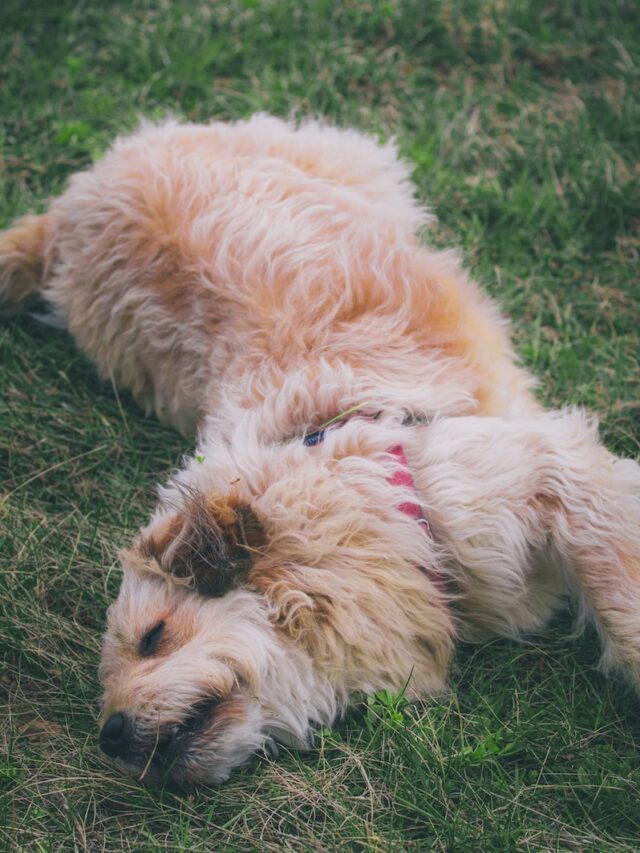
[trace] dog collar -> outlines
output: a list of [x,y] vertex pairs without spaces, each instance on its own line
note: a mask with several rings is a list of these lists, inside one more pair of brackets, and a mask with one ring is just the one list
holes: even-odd
[[[388,480],[391,485],[404,486],[409,488],[417,495],[414,479],[409,468],[408,461],[402,445],[398,444],[389,449],[389,454],[395,458],[399,464],[396,470]],[[419,503],[412,501],[405,501],[398,506],[400,510],[420,524],[426,536],[433,540],[431,528]],[[307,433],[303,438],[303,445],[310,447],[320,445],[324,440],[327,430],[343,426],[350,419],[346,416],[334,419],[328,424],[311,433]],[[426,566],[417,566],[423,575],[446,597],[447,594],[443,577],[434,569]],[[359,417],[364,417],[370,420],[375,420],[378,416],[377,414],[369,416],[360,414]],[[411,424],[413,419],[406,421]]]
[[[403,446],[399,444],[392,447],[388,451],[390,455],[394,457],[399,464],[397,469],[388,480],[390,484],[396,486],[404,486],[412,490],[414,494],[417,494],[414,480],[408,465],[407,459]],[[421,525],[426,535],[432,537],[430,526],[419,503],[411,501],[405,501],[398,506],[401,511],[415,520]],[[328,429],[339,428],[347,422],[348,418],[334,420],[330,426],[322,427],[311,433],[306,434],[303,439],[303,445],[310,447],[317,446],[323,442]],[[369,419],[374,420],[378,415],[372,415]]]

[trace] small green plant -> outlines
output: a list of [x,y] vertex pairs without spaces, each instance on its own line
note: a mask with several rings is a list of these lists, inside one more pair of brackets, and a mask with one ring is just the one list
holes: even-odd
[[517,751],[518,747],[515,741],[509,739],[507,734],[503,730],[498,730],[494,732],[488,731],[472,745],[463,746],[458,755],[472,764],[477,763],[481,763],[489,759],[500,758],[512,755]]
[[404,690],[397,694],[384,689],[366,697],[366,712],[364,716],[365,725],[371,730],[381,727],[394,730],[404,727],[409,719],[406,712],[411,703],[406,697]]

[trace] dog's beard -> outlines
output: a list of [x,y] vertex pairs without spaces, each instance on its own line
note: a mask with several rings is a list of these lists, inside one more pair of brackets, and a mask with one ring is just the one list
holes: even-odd
[[255,702],[237,698],[221,702],[215,698],[202,700],[191,708],[180,723],[155,732],[149,731],[140,733],[135,747],[126,759],[118,758],[114,761],[120,769],[144,783],[185,789],[198,784],[219,784],[227,780],[232,770],[246,761],[254,753],[263,748],[270,739],[263,729],[263,715]]

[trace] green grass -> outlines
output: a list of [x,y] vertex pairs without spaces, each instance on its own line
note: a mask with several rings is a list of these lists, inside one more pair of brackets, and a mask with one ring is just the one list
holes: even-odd
[[[387,137],[394,134],[415,168],[415,184],[441,220],[430,239],[464,249],[470,268],[513,317],[516,347],[541,380],[540,395],[550,406],[572,401],[598,411],[607,445],[621,454],[638,455],[640,397],[638,268],[640,207],[638,180],[640,30],[634,0],[367,1],[235,0],[228,2],[55,0],[4,0],[0,7],[0,225],[60,191],[69,175],[100,155],[115,133],[133,127],[139,115],[160,116],[169,110],[193,120],[242,117],[261,109],[281,115],[313,113]],[[0,849],[35,851],[259,850],[636,851],[640,848],[640,772],[637,698],[623,685],[597,674],[598,645],[592,633],[572,641],[570,617],[561,615],[546,636],[523,646],[502,641],[460,650],[453,669],[451,696],[421,709],[384,696],[350,715],[333,733],[322,732],[313,752],[259,759],[222,788],[183,795],[145,790],[114,772],[96,749],[97,661],[106,608],[118,588],[115,551],[146,517],[153,503],[153,488],[189,448],[183,440],[142,416],[127,398],[101,383],[67,337],[26,317],[0,326],[0,649]]]

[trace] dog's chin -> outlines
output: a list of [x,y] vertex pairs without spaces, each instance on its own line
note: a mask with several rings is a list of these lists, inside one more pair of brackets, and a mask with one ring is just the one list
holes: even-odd
[[121,772],[134,778],[145,786],[156,788],[163,787],[179,792],[187,792],[194,787],[204,785],[215,786],[227,781],[235,765],[226,765],[218,760],[214,753],[204,756],[197,750],[186,749],[181,756],[174,758],[170,764],[154,755],[150,756],[146,761],[115,759],[114,764]]
[[191,717],[165,738],[157,738],[148,749],[126,759],[117,758],[114,763],[121,771],[136,778],[145,785],[169,787],[178,790],[187,790],[197,785],[219,785],[228,779],[233,769],[245,763],[252,755],[264,747],[269,738],[263,731],[261,713],[255,704],[237,699],[214,705],[196,717]]

